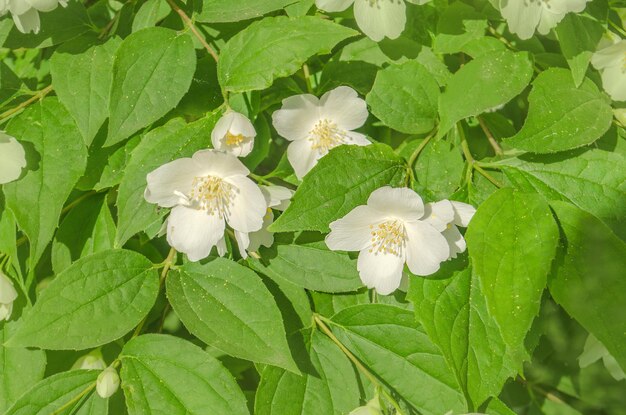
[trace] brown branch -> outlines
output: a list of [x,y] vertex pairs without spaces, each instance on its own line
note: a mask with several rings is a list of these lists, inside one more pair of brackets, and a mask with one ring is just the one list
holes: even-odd
[[180,16],[183,21],[189,28],[203,46],[213,58],[217,63],[218,59],[218,55],[212,47],[208,44],[204,38],[198,31],[190,17],[172,0],[167,0],[168,3],[173,10]]

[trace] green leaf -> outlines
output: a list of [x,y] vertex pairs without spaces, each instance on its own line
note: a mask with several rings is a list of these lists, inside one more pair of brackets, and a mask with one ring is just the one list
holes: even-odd
[[516,359],[503,340],[500,328],[488,310],[484,295],[477,277],[464,259],[443,263],[439,272],[427,278],[411,278],[408,298],[414,303],[416,316],[423,326],[429,337],[439,348],[455,374],[457,380],[476,408],[489,397],[498,395],[508,378],[514,376],[522,370],[522,360]]
[[571,69],[576,88],[582,83],[593,53],[595,52],[605,30],[602,23],[590,17],[583,15],[569,12],[557,26],[555,30],[560,44],[563,55],[565,56]]
[[504,188],[491,195],[478,209],[470,223],[466,235],[467,246],[474,270],[480,281],[490,314],[500,326],[503,340],[520,358],[526,354],[524,340],[540,307],[541,299],[559,239],[558,228],[546,201],[538,195],[518,192],[510,188]]
[[591,149],[584,151],[577,151],[565,154],[541,156],[524,156],[517,159],[502,160],[503,170],[510,181],[518,188],[525,191],[537,192],[549,200],[568,201],[589,212],[606,222],[620,237],[626,237],[626,205],[623,201],[626,190],[626,160],[620,155],[596,149]]
[[439,95],[439,87],[437,82],[427,69],[416,61],[408,61],[399,65],[392,65],[379,71],[371,91],[367,96],[367,102],[371,108],[372,113],[388,126],[401,132],[409,134],[425,133],[431,131],[435,125],[437,114],[437,106]]
[[36,347],[57,350],[79,350],[102,345],[120,338],[138,324],[147,314],[156,300],[159,284],[157,272],[150,262],[143,256],[135,252],[122,250],[110,250],[101,252],[82,258],[60,273],[41,294],[34,306],[22,319],[20,325],[6,344],[11,347]]
[[9,337],[15,326],[14,324],[5,324],[2,330],[0,330],[0,412],[4,413],[8,408],[13,403],[36,383],[43,378],[46,365],[46,355],[44,351],[36,350],[31,350],[24,348],[7,348],[2,345]]
[[557,258],[552,276],[549,281],[550,292],[555,300],[586,329],[602,342],[611,354],[619,363],[622,369],[626,369],[626,321],[623,317],[623,305],[626,301],[626,281],[623,276],[626,265],[626,244],[621,240],[605,225],[592,215],[569,204],[561,202],[554,202],[550,205],[555,211],[565,240]]
[[30,107],[11,121],[7,128],[7,133],[18,138],[25,146],[28,164],[25,175],[18,181],[3,186],[7,206],[13,213],[19,226],[30,239],[30,263],[32,268],[37,263],[41,255],[53,236],[64,204],[75,184],[84,171],[87,157],[87,152],[80,133],[68,112],[55,98],[48,98]]
[[113,77],[109,107],[110,118],[108,135],[105,145],[110,146],[125,139],[143,127],[159,119],[176,106],[190,87],[196,64],[196,56],[192,40],[187,34],[180,34],[173,30],[160,27],[154,27],[141,30],[127,37],[122,43],[116,53],[113,71]]
[[220,85],[226,90],[232,92],[240,92],[268,88],[276,78],[288,76],[296,72],[309,57],[322,53],[329,53],[336,44],[349,37],[355,36],[357,32],[329,21],[309,16],[290,18],[282,17],[269,17],[250,25],[229,40],[221,50],[218,65],[218,77]]
[[307,245],[277,245],[275,255],[262,255],[263,259],[267,258],[265,264],[259,260],[253,258],[249,259],[255,269],[273,278],[286,281],[306,289],[331,293],[340,292],[354,291],[363,286],[356,268],[356,261],[349,258],[348,254],[328,250],[323,242]]
[[230,355],[256,362],[272,364],[293,371],[298,371],[291,356],[280,312],[271,294],[256,273],[227,259],[218,258],[204,265],[190,263],[181,268],[171,272],[167,280],[167,296],[174,310],[190,332],[206,343]]
[[534,80],[532,90],[528,97],[529,103],[529,110],[527,118],[521,130],[514,136],[504,140],[505,143],[515,148],[536,153],[549,153],[577,148],[591,143],[598,139],[609,129],[613,116],[609,98],[597,88],[593,82],[587,79],[577,88],[573,82],[570,71],[564,69],[552,68],[543,72]]
[[130,160],[127,165],[120,185],[116,204],[118,209],[118,226],[116,238],[116,246],[121,247],[134,235],[160,222],[167,212],[157,210],[156,206],[147,203],[144,198],[144,192],[147,185],[146,175],[160,166],[175,159],[192,156],[195,151],[205,148],[210,144],[210,132],[217,120],[213,113],[207,117],[187,125],[179,118],[172,120],[163,126],[156,128],[145,135],[138,146],[133,150]]
[[76,409],[80,407],[80,401],[76,403],[75,398],[89,388],[94,389],[99,371],[95,370],[74,370],[56,374],[43,380],[38,383],[19,398],[15,403],[4,415],[49,415],[53,414],[64,415],[69,415]]
[[232,415],[249,414],[244,396],[230,373],[213,357],[198,347],[184,340],[170,336],[153,334],[149,334],[134,338],[125,345],[120,358],[122,362],[121,378],[129,415],[146,414],[227,414]]
[[480,56],[467,63],[448,80],[445,91],[440,97],[439,103],[440,123],[439,132],[440,136],[447,132],[456,122],[468,117],[477,115],[505,104],[523,91],[530,81],[533,73],[533,68],[527,53],[523,52],[515,53],[506,50]]
[[307,342],[308,356],[311,366],[310,372],[300,376],[275,367],[266,367],[261,373],[261,380],[255,398],[255,415],[307,415],[330,414],[346,414],[358,406],[360,393],[355,371],[350,362],[337,346],[328,337],[315,330],[308,335]]
[[4,103],[10,99],[18,93],[22,85],[22,82],[16,74],[4,62],[0,62],[0,104]]
[[147,0],[138,10],[134,18],[132,25],[132,31],[135,32],[148,27],[156,26],[158,22],[164,19],[172,10],[168,3],[160,0]]
[[73,413],[67,415],[108,415],[109,411],[109,400],[101,398],[97,393],[92,393],[90,397],[80,405],[80,409],[79,409]]
[[383,186],[401,187],[405,185],[407,170],[404,161],[387,146],[382,144],[374,144],[365,147],[355,146],[340,146],[330,151],[305,177],[292,199],[291,206],[268,228],[273,232],[285,232],[303,230],[311,230],[327,232],[329,223],[343,216],[357,206],[365,204],[371,192]]
[[441,415],[451,410],[457,413],[466,412],[464,400],[457,383],[439,350],[416,323],[412,312],[393,306],[378,304],[357,305],[343,310],[332,318],[333,332],[348,349],[378,377],[391,387],[402,397],[422,413],[428,415]]
[[273,11],[281,9],[288,5],[296,2],[298,0],[241,0],[230,2],[225,2],[221,0],[204,0],[201,4],[201,11],[195,15],[195,21],[213,23],[230,22],[234,22],[256,18]]
[[63,45],[55,51],[50,60],[50,70],[52,77],[54,89],[60,101],[68,110],[75,121],[88,147],[108,116],[109,98],[111,88],[113,61],[114,55],[121,42],[120,38],[114,37],[103,43],[88,37],[81,37]]
[[465,167],[465,163],[460,148],[454,145],[453,134],[457,132],[455,127],[448,136],[437,139],[427,145],[419,155],[415,164],[415,174],[420,188],[418,193],[433,200],[439,200],[450,197],[459,187],[461,183]]
[[70,266],[72,262],[91,254],[113,248],[115,235],[115,225],[107,203],[106,195],[93,197],[81,203],[79,207],[73,209],[63,220],[53,242],[51,254],[53,270],[58,273]]

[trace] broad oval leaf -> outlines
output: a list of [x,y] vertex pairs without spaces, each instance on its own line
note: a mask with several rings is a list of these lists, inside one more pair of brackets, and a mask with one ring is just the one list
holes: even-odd
[[190,263],[181,268],[170,272],[167,281],[167,296],[174,310],[190,332],[206,343],[232,356],[262,363],[267,363],[297,372],[297,368],[291,356],[280,312],[271,294],[256,273],[249,269],[226,259],[218,258],[204,265]]
[[149,334],[134,338],[125,345],[120,356],[122,366],[120,375],[128,409],[129,415],[148,414],[218,414],[241,415],[249,414],[244,395],[230,373],[223,367],[219,361],[198,347],[184,340],[166,335]]
[[474,271],[480,281],[490,314],[500,326],[503,340],[521,356],[526,354],[524,340],[540,307],[542,294],[544,290],[559,239],[558,228],[547,202],[539,195],[519,192],[511,188],[504,188],[491,195],[478,209],[470,223],[466,235],[467,244]]
[[218,77],[220,85],[229,92],[237,92],[268,88],[276,78],[288,76],[296,72],[309,57],[322,53],[329,53],[336,44],[349,37],[357,35],[356,31],[329,21],[310,16],[292,18],[282,17],[269,17],[252,24],[231,38],[221,50],[218,65]]
[[583,14],[569,13],[559,23],[555,29],[561,48],[563,54],[567,60],[573,76],[574,82],[577,87],[582,83],[584,78],[592,56],[596,50],[605,30],[601,22]]
[[345,215],[355,207],[366,203],[371,192],[383,186],[401,187],[405,185],[407,168],[403,160],[384,144],[374,144],[363,147],[357,146],[340,146],[330,151],[305,177],[302,183],[298,188],[289,207],[269,228],[272,232],[284,232],[304,230],[327,232],[329,223]]
[[571,72],[564,69],[552,68],[541,73],[533,82],[533,87],[529,95],[529,112],[523,127],[515,136],[505,139],[505,143],[515,148],[536,153],[549,153],[572,149],[589,144],[600,138],[609,128],[613,118],[613,114],[609,99],[604,93],[600,92],[595,84],[589,79],[585,79],[580,86],[576,87],[572,78]]
[[439,86],[436,80],[424,66],[416,61],[408,61],[399,65],[392,65],[378,72],[372,90],[367,96],[367,102],[371,108],[372,113],[388,126],[401,132],[409,134],[425,133],[431,131],[435,125],[437,114],[437,107],[439,95]]
[[138,324],[147,314],[155,302],[159,287],[158,273],[149,260],[135,252],[123,250],[107,250],[85,257],[76,262],[59,274],[41,294],[34,306],[23,318],[19,327],[8,341],[6,346],[36,347],[57,350],[79,350],[102,345],[120,338]]
[[225,22],[235,22],[259,17],[267,13],[284,8],[286,6],[294,3],[298,0],[241,0],[229,2],[225,2],[222,0],[204,0],[201,4],[200,11],[195,15],[195,19],[200,22],[218,23]]
[[196,55],[192,40],[187,33],[178,33],[174,30],[160,27],[144,29],[130,35],[123,41],[116,53],[113,69],[113,74],[109,108],[110,117],[108,135],[104,146],[111,146],[125,139],[143,127],[159,119],[176,106],[190,87],[196,64]]

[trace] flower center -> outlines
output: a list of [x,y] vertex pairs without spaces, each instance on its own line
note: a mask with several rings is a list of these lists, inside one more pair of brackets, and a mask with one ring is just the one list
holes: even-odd
[[198,177],[194,178],[190,195],[192,200],[197,203],[200,209],[204,210],[210,215],[218,214],[221,218],[230,213],[230,208],[238,191],[235,186],[225,181],[221,178],[213,176],[207,176],[203,177]]
[[228,131],[225,137],[225,141],[226,145],[231,146],[236,146],[241,144],[245,139],[245,137],[241,134],[235,135]]
[[404,225],[400,220],[388,220],[375,226],[370,224],[371,234],[371,245],[369,252],[388,254],[392,254],[398,256],[402,255],[406,243],[407,237]]
[[325,154],[331,149],[346,142],[347,136],[346,132],[338,128],[336,124],[327,119],[322,119],[317,122],[309,134],[309,140],[312,144],[311,148]]

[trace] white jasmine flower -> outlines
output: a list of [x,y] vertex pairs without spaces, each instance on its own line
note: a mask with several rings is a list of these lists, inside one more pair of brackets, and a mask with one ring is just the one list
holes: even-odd
[[16,27],[20,32],[25,33],[32,32],[36,34],[40,32],[40,23],[39,12],[48,12],[54,10],[60,3],[63,7],[67,7],[67,0],[0,0],[0,17],[10,11]]
[[22,170],[26,165],[25,151],[21,144],[13,137],[8,135],[0,130],[0,184],[11,182],[19,178]]
[[13,305],[14,301],[16,300],[18,295],[15,289],[11,280],[5,275],[0,271],[0,321],[9,320],[12,313]]
[[518,35],[520,39],[527,39],[531,38],[536,30],[541,34],[545,35],[561,21],[567,13],[572,12],[578,13],[584,10],[589,0],[500,0],[500,9],[502,16],[506,19],[510,31]]
[[83,370],[103,370],[107,367],[102,355],[100,349],[96,349],[76,360],[71,369],[72,370],[82,369]]
[[[316,4],[319,9],[329,12],[337,12],[345,10],[354,3],[354,14],[357,24],[364,34],[376,42],[381,41],[385,37],[392,39],[398,38],[405,28],[406,22],[406,9],[405,0],[322,0],[316,0]],[[430,0],[406,0],[415,4],[425,4]]]
[[348,415],[383,415],[383,413],[380,404],[379,398],[376,397],[371,400],[364,406],[359,407],[351,411]]
[[268,231],[267,228],[274,222],[274,215],[272,209],[283,211],[289,206],[291,198],[294,192],[293,190],[280,186],[273,185],[267,186],[260,186],[266,200],[268,208],[263,220],[262,228],[258,231],[254,232],[249,235],[250,243],[247,251],[258,251],[260,246],[271,247],[274,241],[273,233]]
[[592,65],[601,72],[602,84],[604,89],[611,97],[615,101],[626,101],[626,40],[621,40],[616,43],[601,49],[594,53],[591,60]]
[[443,200],[435,203],[429,203],[425,205],[425,213],[422,219],[430,224],[442,233],[449,245],[450,251],[450,258],[456,258],[458,253],[463,253],[466,249],[466,242],[457,227],[467,227],[476,210],[473,206],[456,201]]
[[112,367],[108,367],[99,374],[97,378],[96,389],[99,396],[104,399],[108,398],[114,394],[118,390],[120,383],[120,379],[118,374],[116,370]]
[[584,350],[578,358],[580,367],[585,368],[598,360],[602,359],[605,367],[614,379],[618,381],[626,379],[626,375],[615,358],[611,355],[604,345],[594,336],[591,333],[588,337],[584,346]]
[[227,152],[238,157],[244,157],[251,153],[254,146],[254,140],[256,136],[256,131],[250,120],[244,115],[229,109],[217,122],[211,134],[212,145],[215,149]]
[[233,229],[241,252],[244,256],[249,243],[248,233],[261,229],[267,206],[264,197],[258,186],[247,177],[250,172],[235,156],[215,150],[204,150],[196,152],[191,158],[182,158],[163,165],[147,175],[147,187],[145,193],[145,199],[162,207],[173,208],[167,220],[167,239],[169,244],[180,252],[186,253],[190,261],[197,261],[208,256],[212,248],[217,245],[219,255],[223,255],[226,250],[224,235],[226,223]]
[[364,125],[368,115],[367,107],[364,100],[358,97],[357,92],[349,87],[341,86],[324,94],[321,99],[309,94],[296,95],[283,100],[281,109],[274,112],[272,116],[274,127],[281,136],[292,142],[288,148],[288,159],[294,170],[297,177],[301,179],[314,167],[319,159],[328,153],[330,149],[343,144],[364,146],[370,144],[363,134],[351,131]]
[[359,251],[357,266],[361,279],[366,286],[375,288],[379,294],[390,294],[400,286],[405,261],[411,273],[422,276],[429,275],[437,271],[441,263],[450,257],[449,243],[439,229],[432,225],[433,220],[423,220],[426,213],[422,199],[413,190],[406,188],[393,188],[386,186],[372,192],[366,205],[358,206],[342,218],[330,223],[331,232],[326,238],[326,244],[332,250]]

